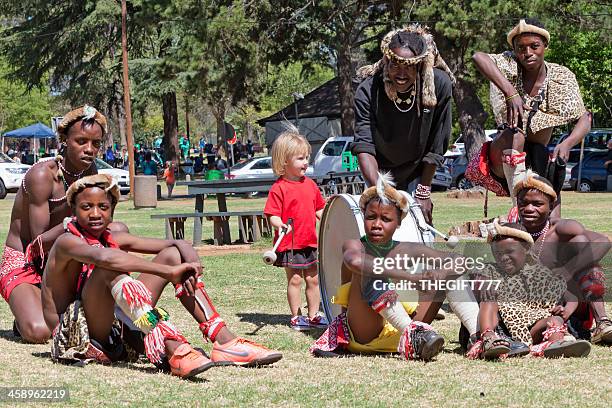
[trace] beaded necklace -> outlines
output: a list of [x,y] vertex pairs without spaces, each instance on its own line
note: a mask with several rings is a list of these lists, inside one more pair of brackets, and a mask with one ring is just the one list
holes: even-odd
[[[403,99],[399,97],[399,94],[393,101],[393,102],[395,106],[400,112],[405,113],[409,112],[414,106],[416,98],[415,96],[416,94],[416,89],[415,84],[411,85],[411,86],[406,93],[410,93],[409,94],[407,99]],[[404,109],[400,108],[399,104],[407,104],[410,106],[406,109]]]
[[[395,245],[393,240],[388,241],[390,242],[380,244],[371,242],[367,236],[368,235],[364,235],[363,241],[370,250],[378,257],[385,257],[386,255]],[[385,252],[385,254],[382,253]]]
[[[540,247],[537,254],[537,258],[535,259],[539,260],[544,246],[545,241],[547,237],[547,232],[548,234],[550,224],[548,220],[546,224],[546,225],[543,229],[543,230],[539,232],[537,236],[544,234],[543,235],[543,236]],[[534,236],[534,234],[531,235]]]

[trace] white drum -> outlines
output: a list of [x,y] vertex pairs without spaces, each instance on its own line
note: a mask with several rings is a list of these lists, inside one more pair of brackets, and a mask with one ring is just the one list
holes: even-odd
[[[333,196],[329,199],[324,210],[320,224],[318,241],[319,281],[322,303],[327,319],[331,322],[341,311],[341,307],[331,303],[331,298],[341,284],[342,248],[344,242],[349,239],[358,239],[365,235],[363,215],[359,207],[359,195],[352,195],[342,194]],[[426,226],[425,221],[419,206],[410,195],[406,194],[409,200],[410,210],[393,236],[394,240],[404,242],[416,242],[430,245],[434,240],[433,236]]]

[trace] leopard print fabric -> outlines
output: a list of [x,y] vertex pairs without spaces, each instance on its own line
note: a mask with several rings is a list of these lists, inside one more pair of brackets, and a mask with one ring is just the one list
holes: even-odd
[[[93,361],[102,364],[108,364],[112,363],[111,359],[101,350],[92,344],[89,337],[88,328],[82,303],[78,300],[70,304],[64,313],[60,317],[60,323],[53,332],[51,348],[51,357],[54,362],[58,362],[70,364],[83,365]],[[133,362],[138,361],[139,357],[139,353],[126,343],[122,342],[125,352],[121,360]],[[113,324],[116,333],[120,333],[120,323],[116,318]]]
[[[543,99],[538,110],[532,117],[529,130],[532,135],[541,130],[570,123],[578,119],[586,112],[575,76],[568,68],[557,64],[545,62],[547,77],[543,85],[544,89]],[[504,76],[511,83],[528,106],[532,106],[532,101],[539,96],[531,97],[524,92],[520,75],[520,66],[514,58],[514,53],[507,51],[501,54],[488,54]],[[504,94],[491,81],[490,88],[490,98],[497,125],[501,125],[507,121],[506,102]],[[524,128],[527,122],[525,119],[523,124]]]
[[538,263],[525,265],[519,273],[512,275],[508,275],[498,270],[495,265],[489,264],[483,270],[478,272],[478,278],[486,280],[500,280],[496,293],[484,293],[480,301],[497,301],[501,318],[514,339],[530,344],[532,340],[529,329],[539,320],[550,316],[549,310],[560,301],[567,288],[566,284],[562,277],[556,275],[549,269]]
[[90,344],[88,330],[83,309],[80,301],[75,301],[69,305],[65,312],[60,317],[60,322],[53,333],[51,353],[52,360],[55,362],[71,362],[84,361],[88,360],[87,354]]

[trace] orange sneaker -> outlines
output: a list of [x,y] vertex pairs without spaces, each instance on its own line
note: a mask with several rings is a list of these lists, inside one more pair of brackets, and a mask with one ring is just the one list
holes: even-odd
[[211,359],[215,364],[224,365],[237,365],[245,367],[250,367],[268,365],[280,360],[283,357],[281,353],[274,351],[256,343],[246,339],[237,337],[228,343],[221,345],[216,341],[213,345]]
[[171,368],[171,373],[176,376],[180,377],[184,379],[192,377],[214,366],[213,362],[198,351],[192,348],[187,342],[179,346],[169,360],[169,364]]

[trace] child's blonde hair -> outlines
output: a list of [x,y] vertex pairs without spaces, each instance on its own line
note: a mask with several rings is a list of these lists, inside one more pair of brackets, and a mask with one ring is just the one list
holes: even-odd
[[311,152],[311,146],[304,136],[300,135],[298,129],[292,125],[286,125],[287,129],[277,137],[272,146],[272,166],[274,174],[280,177],[285,174],[285,165],[290,159],[292,157],[303,154],[310,156]]

